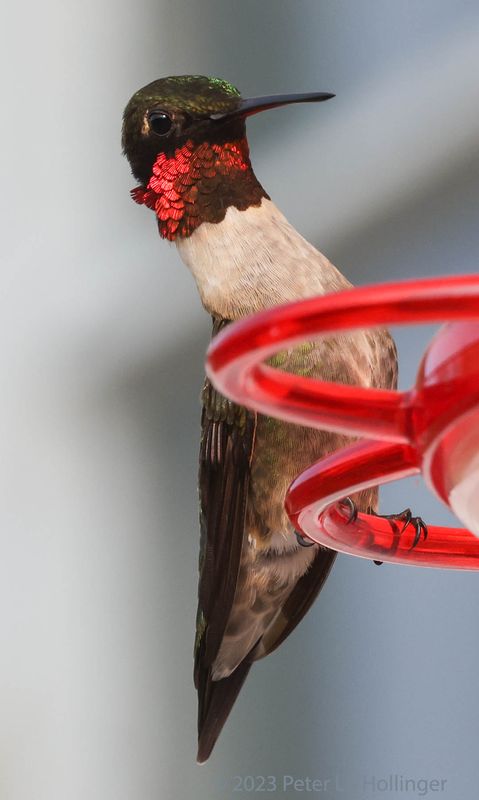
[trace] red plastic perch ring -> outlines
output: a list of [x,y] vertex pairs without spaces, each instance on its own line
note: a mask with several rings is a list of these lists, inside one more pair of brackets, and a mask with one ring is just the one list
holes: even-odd
[[[231,325],[212,341],[207,355],[207,374],[218,389],[231,399],[258,412],[308,426],[364,437],[358,442],[320,460],[300,475],[290,487],[284,504],[295,528],[316,542],[336,550],[371,559],[436,567],[479,569],[479,449],[479,275],[411,281],[356,289],[276,307]],[[266,365],[264,361],[280,350],[333,333],[386,325],[450,322],[434,338],[422,360],[415,387],[405,393],[329,383],[289,374]],[[413,548],[414,530],[410,524],[403,533],[388,521],[361,513],[355,521],[349,522],[349,511],[340,500],[359,490],[421,472],[429,486],[470,529],[428,526],[428,537]]]

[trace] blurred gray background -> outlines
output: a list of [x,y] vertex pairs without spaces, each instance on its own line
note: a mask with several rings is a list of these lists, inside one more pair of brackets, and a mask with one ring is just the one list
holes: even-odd
[[[122,107],[137,88],[159,76],[197,72],[228,78],[246,95],[293,91],[335,91],[338,98],[323,106],[280,109],[248,122],[252,158],[259,178],[290,220],[357,284],[477,270],[479,248],[479,5],[472,0],[218,0],[49,1],[5,8],[2,35],[2,338],[0,633],[0,800],[138,800],[236,797],[234,776],[275,775],[281,797],[298,797],[299,791],[282,791],[282,775],[341,780],[341,787],[321,794],[353,800],[418,796],[363,786],[363,780],[390,776],[447,780],[440,797],[468,800],[477,794],[479,714],[477,682],[479,582],[475,574],[388,566],[340,556],[317,606],[280,650],[254,668],[209,763],[195,765],[196,701],[191,678],[198,542],[196,483],[200,387],[210,326],[191,277],[172,248],[159,240],[153,215],[128,198],[134,182],[119,149]],[[397,511],[409,504],[430,523],[448,523],[451,517],[417,480],[388,487],[382,494],[382,511]],[[398,331],[402,387],[410,385],[430,330]]]

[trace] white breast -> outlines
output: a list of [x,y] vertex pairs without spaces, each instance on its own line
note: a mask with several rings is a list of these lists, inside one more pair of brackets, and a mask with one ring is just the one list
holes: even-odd
[[228,319],[234,319],[264,308],[292,300],[346,288],[350,284],[329,261],[293,228],[272,201],[263,199],[260,206],[241,211],[230,206],[223,221],[215,224],[206,222],[201,224],[190,237],[177,239],[176,243],[181,257],[194,275],[203,305],[211,314]]

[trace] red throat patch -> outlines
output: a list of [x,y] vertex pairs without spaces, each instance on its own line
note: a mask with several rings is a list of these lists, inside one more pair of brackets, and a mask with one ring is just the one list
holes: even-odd
[[153,173],[146,187],[137,187],[130,192],[134,200],[155,211],[161,236],[171,241],[179,237],[188,237],[203,221],[218,222],[224,219],[228,206],[233,205],[240,209],[245,209],[252,205],[259,205],[262,198],[267,196],[255,177],[250,165],[248,146],[246,139],[219,144],[203,143],[199,145],[189,140],[170,157],[160,152],[153,166]]

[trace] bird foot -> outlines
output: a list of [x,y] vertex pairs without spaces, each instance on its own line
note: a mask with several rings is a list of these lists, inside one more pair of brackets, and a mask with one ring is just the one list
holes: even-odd
[[[393,530],[396,530],[396,523],[403,523],[399,531],[399,536],[411,523],[415,530],[415,537],[410,549],[414,549],[420,541],[422,535],[425,542],[428,535],[428,528],[420,516],[413,516],[411,511],[408,507],[403,511],[397,514],[384,515],[378,514],[369,506],[367,513],[390,521]],[[349,509],[349,517],[345,524],[349,524],[357,519],[358,511],[356,504],[350,497],[345,497],[340,502]],[[378,560],[374,560],[373,564],[380,565],[384,562]]]
[[395,523],[402,523],[402,526],[399,531],[401,535],[410,524],[415,528],[415,537],[410,549],[414,549],[420,541],[422,535],[425,542],[428,535],[428,529],[421,517],[412,515],[411,509],[407,508],[398,514],[378,514],[371,508],[369,508],[367,513],[390,521],[394,531],[396,527]]

